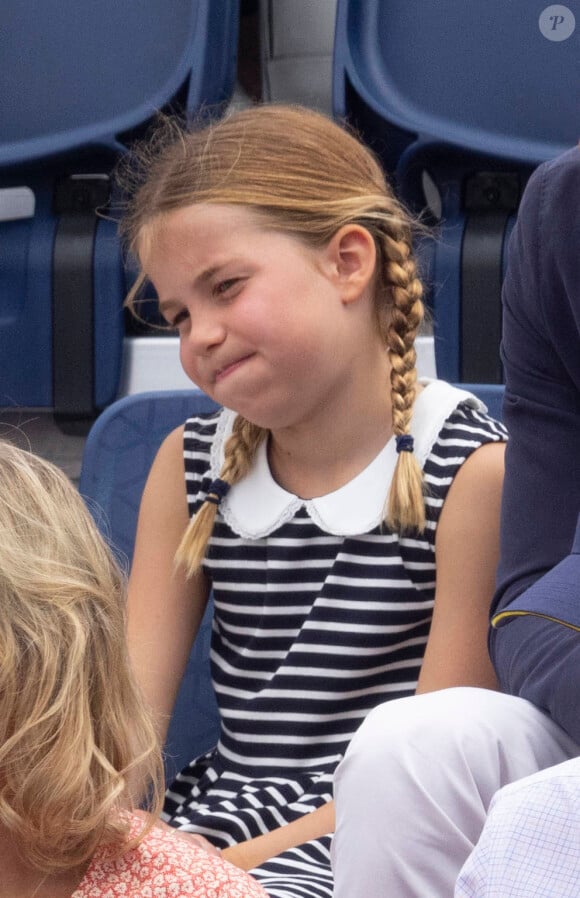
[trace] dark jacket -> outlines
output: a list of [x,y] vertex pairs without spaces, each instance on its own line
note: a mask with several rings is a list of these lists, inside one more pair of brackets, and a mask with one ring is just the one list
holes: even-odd
[[[493,614],[506,609],[517,598],[519,609],[526,606],[525,590],[570,553],[580,509],[580,149],[575,148],[538,168],[527,185],[509,247],[508,267],[504,284],[502,355],[506,377],[504,420],[510,435],[506,456],[506,476],[502,506],[501,553]],[[527,698],[545,710],[580,743],[580,632],[534,615],[513,617],[490,633],[490,652],[503,690]],[[580,555],[578,559],[577,598],[580,607]],[[546,604],[554,601],[550,591]]]

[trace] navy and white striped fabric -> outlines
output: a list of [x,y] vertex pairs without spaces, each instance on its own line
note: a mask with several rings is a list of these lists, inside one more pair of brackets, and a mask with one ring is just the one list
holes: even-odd
[[[503,427],[488,417],[476,399],[436,381],[419,394],[413,419],[420,432],[414,432],[419,457],[423,454],[428,525],[423,536],[401,538],[376,523],[368,531],[352,534],[352,523],[383,509],[396,456],[390,443],[377,460],[387,473],[374,480],[374,498],[365,489],[364,480],[337,491],[330,504],[298,500],[272,483],[265,452],[256,463],[262,486],[256,493],[246,492],[246,507],[236,499],[220,508],[204,565],[214,591],[215,611],[212,642],[212,674],[222,718],[221,737],[215,751],[189,765],[167,791],[165,817],[173,826],[202,833],[222,847],[256,836],[292,820],[331,799],[333,771],[368,710],[385,701],[414,693],[431,623],[435,584],[435,534],[441,509],[454,475],[467,457],[482,444],[506,439]],[[253,872],[273,898],[332,895],[328,837],[290,851]],[[231,426],[231,412],[188,420],[185,431],[186,484],[191,514],[195,514],[221,464],[222,445]],[[373,508],[354,508],[359,492]],[[249,537],[253,525],[268,532]]]

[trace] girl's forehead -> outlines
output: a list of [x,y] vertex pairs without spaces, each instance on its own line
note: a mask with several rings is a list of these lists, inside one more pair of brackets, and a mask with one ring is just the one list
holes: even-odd
[[263,216],[250,206],[201,203],[184,206],[163,212],[144,222],[138,234],[135,248],[141,263],[146,266],[146,260],[158,250],[169,250],[192,240],[205,242],[209,241],[218,242],[229,240],[233,236],[249,230],[268,230]]
[[264,217],[254,207],[243,205],[208,203],[197,203],[188,205],[164,212],[150,222],[151,231],[163,231],[174,234],[197,228],[228,232],[234,227],[242,227],[255,228],[264,226]]
[[277,241],[286,239],[302,246],[302,241],[291,237],[264,213],[250,206],[227,204],[205,204],[190,205],[164,212],[145,222],[139,233],[135,248],[142,267],[147,270],[152,261],[160,257],[187,255],[221,254],[252,249],[269,237]]

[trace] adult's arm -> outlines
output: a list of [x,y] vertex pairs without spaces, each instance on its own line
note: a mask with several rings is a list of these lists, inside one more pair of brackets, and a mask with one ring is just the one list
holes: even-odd
[[577,836],[580,819],[578,800],[580,772],[578,759],[574,759],[518,781],[502,789],[494,796],[483,832],[475,848],[463,867],[455,888],[455,898],[508,898],[520,894],[566,898],[576,892],[577,875]]
[[[553,161],[540,166],[527,184],[509,249],[508,268],[504,285],[502,354],[506,377],[504,420],[510,435],[506,455],[506,473],[502,506],[501,551],[493,613],[503,609],[570,552],[580,503],[580,152],[577,147]],[[543,708],[575,738],[580,738],[577,697],[580,693],[580,634],[538,617],[517,617],[490,632],[490,651],[500,685],[506,691],[526,698]]]

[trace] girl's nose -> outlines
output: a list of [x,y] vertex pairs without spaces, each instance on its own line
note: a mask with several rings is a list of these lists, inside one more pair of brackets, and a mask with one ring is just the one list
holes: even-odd
[[192,321],[190,329],[187,337],[187,341],[190,347],[195,351],[200,353],[204,353],[221,344],[225,338],[226,334],[226,328],[221,315],[211,310],[207,310],[197,315]]

